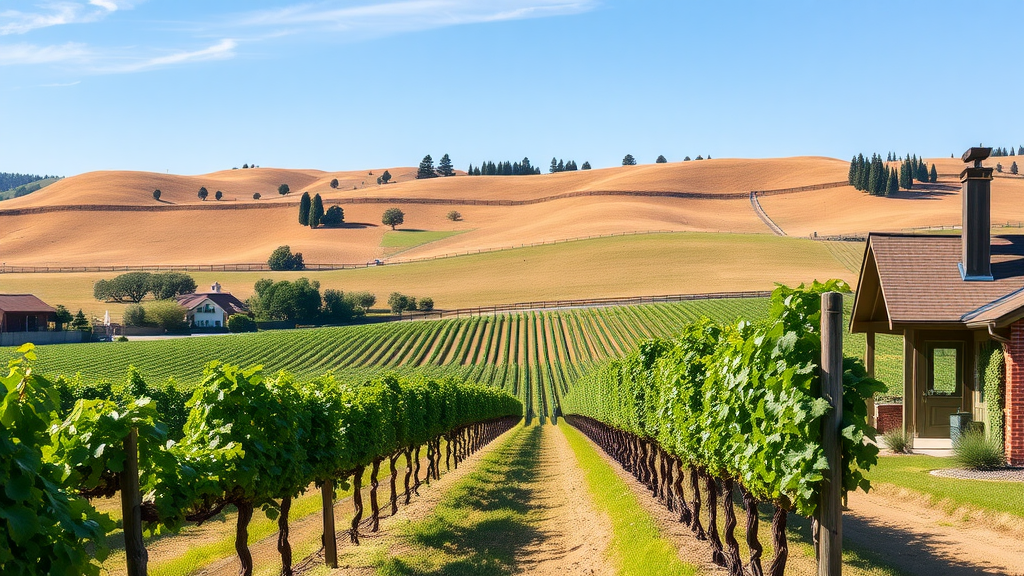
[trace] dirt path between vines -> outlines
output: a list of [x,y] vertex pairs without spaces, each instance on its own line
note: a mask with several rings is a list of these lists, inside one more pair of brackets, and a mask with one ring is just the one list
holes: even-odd
[[576,464],[576,457],[564,434],[555,426],[543,425],[541,436],[541,445],[536,479],[530,489],[534,493],[530,503],[538,517],[539,538],[523,549],[516,559],[520,573],[543,576],[556,575],[578,575],[611,576],[615,574],[606,554],[611,541],[612,531],[610,519],[596,511],[588,492],[583,470]]
[[341,542],[339,574],[369,576],[376,574],[373,565],[389,557],[395,574],[472,574],[477,567],[491,574],[527,574],[541,576],[615,576],[606,554],[612,535],[610,521],[597,513],[588,494],[582,470],[575,464],[575,456],[563,434],[555,426],[533,426],[515,430],[491,444],[499,451],[488,462],[470,462],[445,476],[409,506],[399,510],[397,516],[383,520],[381,534],[367,539],[363,551]]
[[927,576],[941,574],[945,576],[1004,575],[1024,575],[1024,546],[1019,535],[991,529],[975,521],[966,522],[950,516],[941,510],[925,506],[913,498],[901,498],[891,495],[857,492],[849,495],[849,510],[844,513],[843,523],[844,539],[882,555],[887,563],[909,574]]

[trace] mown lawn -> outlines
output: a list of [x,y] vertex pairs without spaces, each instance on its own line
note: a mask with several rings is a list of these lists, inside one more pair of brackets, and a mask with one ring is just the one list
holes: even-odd
[[898,486],[927,495],[936,503],[940,503],[947,509],[966,504],[986,511],[1005,513],[1024,518],[1024,483],[952,479],[930,475],[930,470],[956,467],[952,459],[921,455],[909,455],[879,457],[879,464],[868,473],[868,478],[875,484],[883,483]]

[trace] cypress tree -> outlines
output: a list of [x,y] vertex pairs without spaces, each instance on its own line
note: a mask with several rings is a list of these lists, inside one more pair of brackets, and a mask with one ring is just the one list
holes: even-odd
[[936,167],[934,163],[933,163],[930,170],[929,177],[929,182],[934,183],[938,182],[937,181],[937,176],[938,178]]
[[1014,175],[1018,175],[1018,169],[1017,162],[1013,161],[1010,167],[1010,173]]
[[871,165],[867,159],[862,159],[862,168],[859,174],[860,181],[860,185],[859,190],[864,191],[869,191],[870,175]]
[[857,180],[857,170],[858,166],[857,162],[857,158],[858,157],[854,156],[851,161],[848,176],[848,181],[850,186],[856,186]]
[[889,197],[894,195],[898,192],[899,186],[898,178],[895,169],[892,169],[889,174],[885,191],[885,196]]
[[311,199],[308,192],[304,192],[300,200],[299,214],[298,219],[300,225],[305,226],[309,224],[309,220],[311,204]]
[[558,162],[557,167],[557,171],[560,172],[565,171],[565,166],[561,158]]
[[325,213],[322,200],[320,195],[316,194],[313,198],[311,207],[309,211],[308,224],[311,228],[318,228]]
[[551,160],[549,171],[550,173],[554,173],[559,171],[558,168],[558,163],[555,157],[554,156]]
[[927,165],[922,158],[918,163],[917,177],[916,179],[920,182],[925,183],[929,181],[929,177]]

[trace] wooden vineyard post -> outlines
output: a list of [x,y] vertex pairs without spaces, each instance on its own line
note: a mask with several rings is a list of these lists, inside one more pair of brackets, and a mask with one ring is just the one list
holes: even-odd
[[818,576],[840,576],[842,572],[842,557],[841,450],[840,432],[842,424],[843,392],[843,295],[836,292],[827,292],[821,296],[821,395],[832,407],[823,420],[822,443],[828,466],[823,482],[817,516],[818,538]]
[[124,468],[120,476],[120,492],[122,512],[122,518],[127,572],[128,576],[145,576],[147,572],[148,555],[143,539],[141,505],[141,496],[139,484],[138,447],[137,429],[133,428],[124,441],[125,463]]
[[338,568],[336,534],[334,510],[334,491],[333,480],[329,479],[324,481],[321,489],[322,493],[323,515],[323,541],[325,559],[326,565],[330,568]]

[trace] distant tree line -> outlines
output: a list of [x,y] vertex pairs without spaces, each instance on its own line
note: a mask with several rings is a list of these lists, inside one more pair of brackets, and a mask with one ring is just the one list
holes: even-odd
[[0,191],[6,191],[40,180],[54,178],[60,178],[57,176],[44,176],[16,173],[8,173],[0,172]]
[[[937,182],[937,173],[934,163],[930,169],[924,160],[909,154],[902,160],[891,151],[884,162],[880,154],[874,153],[869,160],[863,154],[859,154],[852,159],[848,175],[849,184],[858,190],[877,196],[893,196],[901,189],[911,190],[914,182]],[[900,162],[899,168],[891,167],[889,162]]]
[[993,147],[991,155],[993,157],[1002,157],[1020,155],[1024,156],[1024,146],[1019,146],[1015,154],[1014,149],[1012,146],[1008,148]]
[[376,297],[368,292],[344,292],[334,289],[326,289],[321,294],[319,281],[302,277],[294,281],[285,280],[276,282],[271,279],[261,279],[254,285],[254,295],[247,300],[251,315],[258,321],[287,321],[305,324],[335,324],[347,322],[354,318],[364,316],[376,301]]
[[[528,157],[524,157],[521,162],[501,162],[485,161],[479,166],[470,165],[466,174],[476,176],[489,176],[500,175],[504,176],[523,175],[532,175],[541,174],[541,168],[532,166]],[[582,169],[589,169],[589,163],[584,162]]]
[[[578,171],[577,163],[573,160],[566,162],[561,159],[557,159],[553,157],[550,164],[549,173],[553,173],[569,171]],[[590,166],[585,161],[585,165]]]
[[109,280],[101,279],[94,283],[94,296],[98,301],[129,302],[138,303],[145,298],[147,294],[152,294],[154,299],[159,300],[170,299],[180,295],[195,292],[197,286],[195,281],[190,275],[180,272],[152,273],[147,272],[129,272],[115,277]]
[[[705,158],[699,154],[696,158],[692,159],[689,155],[685,156],[683,160],[684,162],[694,160],[704,160]],[[711,155],[708,155],[706,159],[711,159]]]

